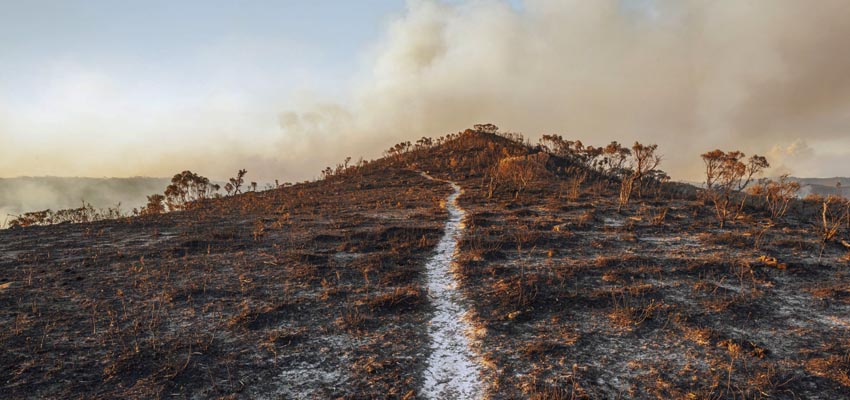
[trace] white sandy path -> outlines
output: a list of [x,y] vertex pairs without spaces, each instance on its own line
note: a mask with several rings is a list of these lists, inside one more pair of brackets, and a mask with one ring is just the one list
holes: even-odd
[[[464,318],[467,312],[452,268],[457,244],[462,232],[464,212],[456,203],[461,190],[457,184],[450,182],[454,191],[447,199],[446,206],[449,215],[444,234],[437,247],[436,253],[426,264],[429,299],[435,308],[435,312],[428,329],[431,342],[431,353],[429,357],[422,390],[424,397],[431,399],[469,399],[480,398],[482,394],[480,367],[473,352],[468,334],[470,327]],[[423,173],[427,179],[433,178]]]

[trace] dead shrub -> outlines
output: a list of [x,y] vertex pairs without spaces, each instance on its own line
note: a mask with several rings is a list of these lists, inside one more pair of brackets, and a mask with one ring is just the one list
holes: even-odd
[[549,175],[546,165],[549,159],[549,155],[544,152],[528,155],[503,158],[499,162],[490,180],[489,197],[491,197],[498,186],[503,183],[508,184],[515,193],[514,198],[517,199],[524,190],[533,182],[537,179],[545,177]]
[[581,194],[582,185],[587,177],[587,172],[583,172],[578,174],[572,175],[567,181],[568,190],[566,196],[567,200],[572,201],[576,201]]
[[[745,154],[739,151],[724,152],[718,149],[700,155],[706,167],[706,180],[703,194],[712,204],[721,229],[732,215],[739,214],[746,199],[746,193],[741,192],[749,185],[755,175],[760,173],[770,165],[765,157],[755,155],[744,161]],[[742,197],[741,204],[737,203],[738,197]]]
[[539,292],[538,284],[539,276],[536,274],[525,274],[525,276],[517,276],[509,278],[504,278],[493,284],[492,289],[493,296],[498,300],[501,307],[506,308],[510,308],[516,310],[525,308],[532,304]]
[[374,296],[368,300],[368,305],[372,311],[408,310],[412,310],[424,304],[425,298],[423,291],[419,288],[413,285],[395,288],[391,291]]
[[349,306],[342,310],[340,316],[334,321],[337,327],[351,334],[356,334],[361,332],[366,328],[366,324],[372,319],[372,315],[356,306]]

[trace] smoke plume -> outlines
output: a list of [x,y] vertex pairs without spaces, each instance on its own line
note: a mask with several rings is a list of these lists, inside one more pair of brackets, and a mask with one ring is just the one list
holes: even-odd
[[782,167],[800,175],[846,174],[848,153],[827,150],[850,144],[850,52],[845,50],[850,31],[850,3],[840,0],[801,2],[794,0],[719,1],[701,0],[526,0],[517,8],[506,2],[484,0],[450,4],[428,1],[409,1],[407,12],[389,25],[385,40],[374,48],[375,62],[351,97],[350,107],[323,104],[286,112],[280,117],[284,137],[306,146],[301,151],[340,142],[348,152],[389,145],[400,140],[457,131],[477,122],[490,122],[535,138],[544,133],[558,133],[593,144],[604,144],[612,140],[657,142],[665,156],[664,168],[677,179],[697,179],[701,166],[698,154],[717,147],[762,154],[806,140],[815,153],[840,161],[835,165],[791,164],[793,157],[782,160]]

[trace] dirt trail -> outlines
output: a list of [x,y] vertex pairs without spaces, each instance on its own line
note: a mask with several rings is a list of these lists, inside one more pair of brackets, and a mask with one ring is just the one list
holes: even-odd
[[[447,198],[446,207],[449,215],[444,234],[437,247],[436,253],[426,264],[429,295],[429,299],[435,308],[428,330],[431,341],[431,353],[425,373],[422,394],[429,399],[478,398],[482,395],[482,384],[480,380],[480,367],[471,348],[471,342],[467,334],[471,328],[464,318],[467,311],[452,268],[452,263],[463,226],[462,221],[465,213],[458,205],[456,201],[461,192],[460,186],[450,181],[454,192]],[[433,178],[423,173],[427,179]]]

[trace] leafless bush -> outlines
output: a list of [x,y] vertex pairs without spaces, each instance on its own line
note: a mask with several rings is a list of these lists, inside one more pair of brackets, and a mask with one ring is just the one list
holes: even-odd
[[543,150],[551,154],[574,162],[584,166],[589,166],[593,159],[592,155],[596,153],[595,148],[591,146],[585,147],[581,141],[577,140],[576,141],[566,140],[559,135],[543,135],[540,141],[540,145]]
[[96,209],[89,203],[84,202],[80,208],[62,209],[55,211],[49,209],[40,211],[28,212],[13,218],[9,221],[9,227],[19,228],[31,226],[40,226],[64,223],[81,223],[120,218],[124,216],[120,209],[120,203],[116,206],[103,209]]
[[142,208],[139,215],[153,215],[165,213],[166,209],[164,202],[165,200],[165,196],[160,194],[155,194],[147,196],[148,204]]
[[[761,173],[769,164],[765,157],[755,155],[744,161],[745,154],[739,151],[726,152],[719,150],[714,150],[701,155],[706,167],[706,185],[704,194],[713,205],[721,230],[731,215],[735,215],[740,212],[746,199],[746,194],[741,191],[747,187],[755,175]],[[740,193],[744,196],[739,204],[735,195]]]
[[[493,284],[493,294],[503,307],[509,307],[519,311],[531,305],[537,296],[540,290],[538,284],[539,276],[536,274],[529,274],[525,276],[517,276],[510,278],[504,278]],[[514,316],[508,315],[508,318],[513,319]]]
[[665,222],[667,215],[669,211],[669,207],[659,207],[657,208],[648,208],[645,210],[647,218],[651,224],[656,226],[661,225]]
[[618,201],[618,211],[621,211],[622,207],[628,204],[630,200],[635,180],[635,176],[625,176],[621,182],[621,184]]
[[631,174],[637,184],[637,192],[638,196],[642,196],[642,192],[644,181],[651,177],[658,172],[657,169],[661,162],[662,158],[657,152],[658,144],[645,145],[637,142],[632,147]]
[[769,180],[762,180],[759,184],[752,187],[748,192],[754,196],[762,197],[765,205],[773,221],[783,217],[787,212],[790,202],[796,198],[801,186],[798,182],[789,180],[788,174],[780,176],[779,181]]
[[52,224],[52,219],[50,218],[52,211],[48,209],[40,211],[28,212],[21,215],[17,216],[10,220],[9,226],[13,228],[18,227],[25,227],[37,225],[47,225]]
[[225,184],[225,189],[228,195],[241,193],[241,186],[244,182],[244,177],[247,173],[247,170],[241,169],[237,171],[237,176],[229,179],[229,183]]
[[635,142],[631,150],[631,158],[629,161],[629,168],[623,171],[618,207],[618,212],[624,206],[629,204],[633,192],[636,192],[639,197],[642,196],[643,188],[646,182],[650,182],[657,176],[667,176],[656,168],[661,164],[662,157],[657,153],[658,144],[645,145],[638,142]]
[[822,256],[826,246],[830,241],[835,240],[843,225],[847,223],[850,218],[850,200],[842,197],[832,195],[820,198],[821,210],[819,229],[821,244],[821,248],[820,255]]
[[518,198],[522,191],[535,179],[547,174],[546,166],[549,156],[547,153],[537,153],[532,155],[503,158],[499,163],[491,180],[491,196],[499,182],[505,182],[510,184],[515,193],[515,198]]
[[581,187],[587,177],[587,172],[573,175],[568,179],[567,183],[568,187],[567,198],[568,200],[573,201],[577,200],[581,193]]
[[209,179],[205,177],[188,170],[187,170],[173,176],[171,183],[165,190],[165,202],[170,211],[185,209],[190,206],[193,202],[213,197],[214,193],[220,189],[219,185],[210,183]]
[[400,142],[384,152],[385,156],[394,158],[396,161],[400,161],[402,159],[403,155],[410,151],[412,144],[410,141]]
[[610,177],[622,177],[626,171],[627,163],[632,154],[631,150],[614,141],[604,147],[585,146],[581,141],[565,140],[561,135],[544,135],[540,140],[540,147],[545,151],[551,154],[571,161],[588,169]]
[[491,123],[487,123],[483,124],[476,124],[473,126],[474,130],[478,131],[479,132],[495,134],[499,131],[499,127]]
[[612,292],[612,309],[608,316],[615,325],[626,328],[626,327],[637,326],[649,319],[652,319],[663,305],[652,299],[648,301],[638,296],[634,296],[626,291],[620,293],[616,292]]

